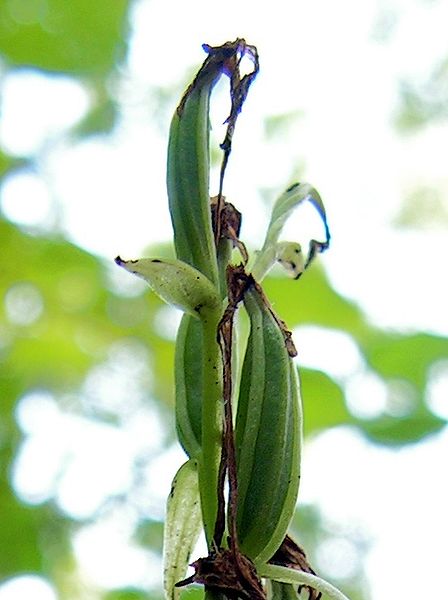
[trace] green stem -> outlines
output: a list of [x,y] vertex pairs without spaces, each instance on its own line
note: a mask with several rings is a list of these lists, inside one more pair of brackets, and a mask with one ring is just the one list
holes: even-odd
[[217,250],[217,259],[219,279],[219,285],[221,297],[222,299],[226,298],[227,294],[227,267],[230,263],[232,251],[232,242],[227,239],[220,239]]
[[349,600],[343,593],[328,582],[312,574],[276,565],[266,564],[257,565],[257,572],[260,577],[266,578],[285,583],[309,586],[327,595],[332,600]]
[[248,269],[256,281],[260,283],[276,262],[275,246],[264,248],[256,254],[255,262],[254,262],[253,266],[248,265]]
[[221,312],[213,311],[203,321],[203,384],[204,396],[202,400],[202,449],[199,460],[199,485],[203,520],[205,533],[209,550],[211,547],[218,508],[218,474],[222,443],[222,362],[220,349],[217,340],[217,328],[221,316]]

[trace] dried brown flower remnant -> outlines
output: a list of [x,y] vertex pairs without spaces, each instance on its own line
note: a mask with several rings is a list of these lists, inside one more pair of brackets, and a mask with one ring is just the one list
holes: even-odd
[[213,230],[216,236],[219,230],[220,239],[227,239],[231,240],[233,247],[237,247],[243,259],[245,265],[248,261],[248,253],[244,244],[239,238],[242,217],[241,213],[237,210],[233,204],[226,202],[224,196],[221,197],[221,204],[222,202],[219,227],[216,220],[220,200],[219,196],[213,196],[210,200]]
[[[273,564],[316,575],[308,561],[305,553],[303,549],[287,535],[279,549],[276,552],[269,562]],[[310,586],[300,585],[298,589],[299,594],[305,587],[308,591],[309,595],[308,600],[321,600],[322,594]]]
[[199,559],[192,564],[195,570],[194,574],[188,578],[177,583],[175,587],[181,587],[193,583],[199,583],[209,588],[220,592],[230,599],[235,599],[240,598],[244,600],[266,600],[266,595],[263,589],[262,585],[252,561],[241,554],[236,555],[233,551],[225,549],[221,549],[216,554],[212,554],[207,557]]

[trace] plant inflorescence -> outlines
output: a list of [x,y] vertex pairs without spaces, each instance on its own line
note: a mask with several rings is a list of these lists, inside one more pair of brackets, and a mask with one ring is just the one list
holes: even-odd
[[[287,533],[296,504],[299,484],[302,437],[302,411],[297,371],[293,361],[296,351],[288,327],[274,311],[261,286],[264,277],[277,261],[297,280],[320,252],[328,247],[330,238],[324,205],[317,191],[307,183],[293,183],[276,200],[262,249],[250,256],[240,236],[241,214],[223,195],[224,176],[231,151],[234,128],[250,87],[259,70],[258,51],[241,38],[218,47],[204,46],[207,57],[183,96],[172,119],[168,148],[167,184],[176,258],[172,260],[157,258],[125,261],[118,257],[116,263],[148,281],[150,287],[166,301],[184,311],[176,342],[175,367],[176,423],[179,440],[189,459],[175,476],[168,501],[164,546],[164,583],[167,598],[174,598],[180,587],[193,582],[203,584],[208,597],[259,599],[297,597],[303,591],[316,600],[324,593],[337,600],[345,596],[314,573],[303,551]],[[222,75],[229,77],[231,106],[224,142],[218,194],[210,199],[209,109],[211,90]],[[304,201],[314,205],[324,223],[325,240],[312,240],[306,253],[298,243],[279,240],[283,225],[294,209]],[[245,310],[250,326],[241,367],[237,371],[235,353],[236,313]],[[193,562],[194,574],[185,579],[188,563],[201,528],[205,533],[209,554]],[[253,67],[243,75],[240,63],[248,59]]]

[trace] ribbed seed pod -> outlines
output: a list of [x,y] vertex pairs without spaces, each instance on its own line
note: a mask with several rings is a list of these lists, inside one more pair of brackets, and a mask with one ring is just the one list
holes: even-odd
[[237,530],[241,551],[255,561],[268,561],[283,541],[293,514],[297,497],[300,472],[301,431],[302,421],[297,372],[286,348],[283,333],[257,289],[253,287],[246,293],[244,304],[250,319],[250,332],[242,369],[235,431],[238,477]]
[[203,335],[201,322],[186,313],[182,319],[178,332],[176,341],[175,364],[176,423],[179,441],[187,454],[190,458],[198,456],[201,449],[202,419],[203,375],[202,358],[203,354],[202,341]]
[[207,68],[207,60],[194,81],[186,91],[173,116],[170,129],[167,163],[167,186],[170,212],[174,231],[174,239],[177,257],[189,263],[201,271],[214,283],[218,286],[218,274],[214,238],[211,219],[209,192],[209,171],[210,167],[209,144],[209,103],[211,91],[221,72],[217,69]]

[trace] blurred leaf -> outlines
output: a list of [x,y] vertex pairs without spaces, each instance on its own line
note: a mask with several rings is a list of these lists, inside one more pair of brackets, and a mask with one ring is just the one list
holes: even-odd
[[355,305],[339,295],[330,286],[322,270],[318,268],[312,268],[297,283],[285,278],[268,278],[264,287],[276,310],[291,328],[299,324],[311,324],[343,331],[352,336],[357,343],[367,363],[387,382],[402,380],[412,385],[408,392],[415,391],[410,400],[413,404],[405,415],[384,414],[378,419],[354,419],[347,410],[338,384],[322,373],[302,371],[302,388],[305,407],[305,430],[308,434],[315,430],[344,423],[354,423],[373,441],[386,444],[401,444],[414,442],[441,429],[447,422],[431,413],[426,404],[425,391],[428,379],[430,366],[437,360],[448,357],[448,338],[423,333],[415,334],[404,334],[381,329],[372,325]]
[[329,376],[322,372],[299,368],[301,384],[302,400],[304,407],[304,434],[308,435],[314,432],[339,425],[354,422],[354,420],[347,409],[344,400],[343,391]]
[[[140,590],[132,589],[124,589],[122,590],[115,590],[104,595],[102,600],[148,600],[149,597],[148,594]],[[164,598],[162,594],[158,595],[151,594],[151,600],[155,600]]]
[[317,265],[313,265],[302,278],[296,281],[282,277],[268,277],[263,284],[264,289],[272,302],[276,311],[287,324],[291,328],[303,323],[320,325],[320,326],[344,330],[353,335],[358,339],[364,339],[370,332],[370,328],[359,308],[353,303],[339,295],[330,285],[322,269]]
[[264,134],[268,140],[274,139],[278,137],[287,135],[292,127],[299,118],[303,116],[303,112],[299,110],[295,110],[287,113],[272,115],[266,118],[263,124],[264,126]]
[[[163,404],[172,405],[172,385],[173,341],[162,337],[158,331],[158,313],[163,304],[150,292],[134,297],[119,296],[108,289],[104,265],[95,257],[58,237],[46,238],[27,234],[8,222],[0,220],[0,241],[2,249],[2,268],[0,272],[0,288],[3,294],[0,309],[0,387],[1,391],[0,414],[0,513],[3,517],[0,540],[0,573],[2,577],[21,572],[40,572],[58,578],[58,565],[68,565],[72,550],[64,541],[70,534],[69,519],[58,517],[58,510],[50,504],[30,507],[25,505],[15,496],[10,484],[9,477],[22,436],[17,427],[15,406],[20,397],[36,388],[55,392],[57,399],[67,393],[76,393],[70,407],[71,411],[81,411],[83,406],[74,404],[85,377],[94,366],[107,359],[111,344],[121,340],[137,339],[151,350],[152,366],[158,374],[150,383],[153,389],[147,390],[149,399],[154,396]],[[33,320],[27,323],[29,304],[19,295],[33,289],[41,300],[41,309]],[[161,530],[158,522],[153,536],[145,539],[148,546],[160,550]],[[148,598],[145,594],[137,597]]]
[[[100,266],[94,258],[62,240],[49,240],[24,235],[8,223],[0,221],[0,232],[3,261],[0,281],[6,293],[25,283],[42,299],[42,314],[25,327],[19,323],[6,322],[4,330],[8,338],[15,341],[6,348],[5,373],[9,379],[15,377],[20,380],[22,389],[37,386],[66,389],[79,382],[79,378],[85,374],[92,361],[88,353],[80,348],[78,335],[86,329],[104,305],[106,294],[103,287],[103,279]],[[111,336],[104,331],[105,336],[103,348],[111,341]],[[69,298],[66,294],[66,286],[74,288]]]
[[428,370],[432,363],[440,359],[448,357],[448,338],[422,333],[404,335],[389,333],[385,333],[376,336],[364,349],[369,363],[385,378],[403,378],[415,385],[419,391],[423,392],[427,381]]
[[440,430],[446,425],[445,421],[435,416],[427,410],[421,408],[408,417],[390,417],[386,416],[370,421],[365,421],[362,425],[363,430],[373,441],[388,445],[397,446],[409,443],[413,443],[427,436]]
[[144,520],[139,525],[134,537],[142,546],[151,548],[160,554],[162,553],[164,523],[160,521]]
[[18,168],[24,165],[25,161],[23,159],[19,159],[11,156],[5,153],[0,149],[0,181],[8,171]]
[[[0,565],[0,579],[21,571],[40,571],[42,567],[42,558],[39,545],[40,530],[45,521],[43,513],[32,507],[25,507],[18,502],[11,490],[1,476],[0,481],[0,512],[2,516],[1,537],[1,545],[2,551]],[[3,463],[7,457],[2,450],[0,457]],[[26,537],[22,534],[26,531]]]
[[436,121],[445,120],[448,116],[448,59],[444,58],[434,69],[426,80],[422,82],[414,82],[406,81],[402,83],[400,92],[401,100],[401,106],[398,108],[395,120],[396,127],[400,130],[405,131],[413,131]]
[[74,134],[82,138],[87,136],[108,133],[113,127],[116,121],[118,112],[116,102],[110,97],[109,93],[102,83],[97,81],[94,86],[90,86],[90,95],[92,99],[92,107],[86,116],[75,126]]
[[2,269],[0,273],[0,286],[6,292],[23,283],[30,285],[42,297],[43,313],[33,322],[26,326],[9,322],[4,311],[0,316],[4,319],[3,334],[7,342],[4,348],[4,368],[0,370],[0,380],[15,381],[22,391],[34,386],[45,387],[55,390],[66,390],[78,385],[92,365],[105,358],[109,345],[117,339],[134,336],[153,350],[154,368],[158,375],[154,382],[156,396],[171,406],[173,387],[171,373],[174,351],[173,341],[162,337],[158,330],[158,312],[163,304],[150,290],[142,296],[131,298],[120,297],[107,290],[104,267],[95,257],[60,238],[49,239],[27,235],[9,223],[0,220],[0,238],[2,242]]
[[[350,527],[338,531],[334,523],[329,524],[324,521],[320,512],[316,505],[300,504],[300,490],[299,493],[299,503],[291,527],[291,533],[294,540],[305,550],[309,562],[318,575],[330,581],[334,578],[334,574],[328,574],[319,568],[318,555],[322,543],[331,538],[336,534],[340,537],[346,538],[350,543],[357,548],[359,556],[365,556],[369,549],[369,540],[365,538],[362,532]],[[352,600],[365,600],[370,597],[360,588],[360,583],[365,577],[363,570],[363,561],[359,560],[359,567],[349,580],[345,579],[337,582],[337,586]]]
[[0,4],[0,50],[8,61],[14,65],[25,65],[51,71],[62,71],[75,74],[105,74],[124,56],[125,45],[124,38],[127,29],[126,18],[129,0],[115,0],[111,2],[104,0],[72,0],[68,3],[64,0],[10,0]]
[[445,229],[448,224],[448,204],[440,189],[430,186],[420,186],[412,191],[408,196],[404,198],[404,202],[394,220],[394,224],[401,229]]

